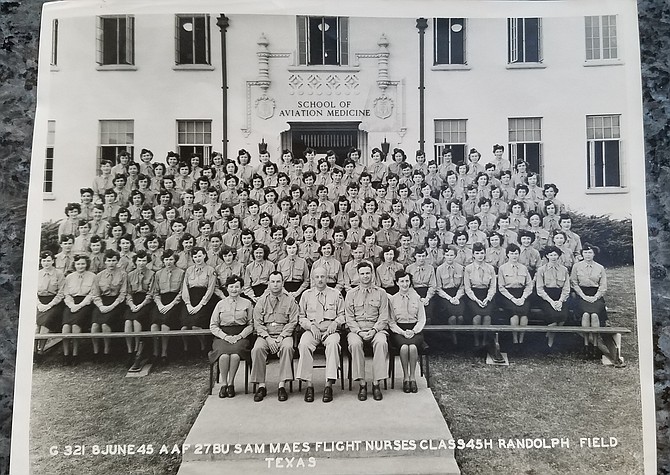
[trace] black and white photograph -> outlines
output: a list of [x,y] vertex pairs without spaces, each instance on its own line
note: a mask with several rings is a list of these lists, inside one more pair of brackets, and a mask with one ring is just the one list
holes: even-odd
[[634,1],[483,2],[214,2],[93,0],[46,3],[42,10],[37,98],[22,289],[11,473],[248,474],[469,474],[656,473],[651,318],[637,9]]

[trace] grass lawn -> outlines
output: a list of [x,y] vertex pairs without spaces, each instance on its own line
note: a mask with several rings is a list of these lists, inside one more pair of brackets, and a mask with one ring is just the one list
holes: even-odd
[[[469,341],[464,337],[459,348],[441,350],[431,360],[433,391],[454,438],[493,438],[495,443],[492,450],[457,450],[456,457],[463,474],[642,473],[641,417],[636,332],[623,337],[623,355],[629,365],[622,370],[581,359],[581,340],[573,334],[557,335],[554,350],[547,350],[543,334],[528,334],[523,350],[510,355],[510,367],[489,366],[469,349]],[[153,444],[156,451],[161,444],[179,444],[183,442],[206,397],[208,380],[207,364],[201,358],[185,357],[142,378],[124,378],[126,366],[118,362],[96,363],[86,361],[74,368],[62,366],[59,355],[53,354],[34,369],[31,428],[31,459],[34,474],[175,474],[180,464],[180,455],[92,456],[92,444]],[[635,329],[633,267],[608,270],[609,295],[608,306],[619,311],[611,317],[613,324]],[[569,437],[570,449],[496,449],[497,438]],[[579,437],[617,437],[618,447],[611,449],[579,449]],[[49,456],[49,446],[58,445],[61,450],[65,444],[86,444],[87,450],[84,456]],[[507,335],[501,341],[504,352],[508,346]],[[119,354],[124,353],[119,340]]]

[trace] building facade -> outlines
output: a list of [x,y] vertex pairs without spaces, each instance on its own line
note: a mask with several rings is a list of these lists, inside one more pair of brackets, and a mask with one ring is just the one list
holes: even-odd
[[300,156],[306,147],[314,147],[319,155],[332,148],[342,157],[350,147],[359,147],[365,160],[373,147],[403,148],[412,163],[416,150],[424,149],[429,159],[440,160],[442,148],[451,147],[458,162],[474,147],[482,154],[482,164],[493,158],[492,145],[501,143],[512,164],[524,159],[543,181],[557,184],[560,198],[573,211],[630,218],[628,166],[631,160],[643,160],[629,152],[631,123],[627,113],[626,84],[627,68],[638,67],[623,60],[622,17],[614,12],[586,16],[485,18],[372,18],[337,16],[228,14],[217,11],[189,12],[185,9],[158,13],[63,15],[52,9],[51,35],[43,35],[41,59],[50,57],[51,66],[39,76],[49,80],[39,90],[48,118],[36,143],[45,162],[44,219],[59,219],[66,202],[79,201],[79,188],[92,183],[101,158],[112,158],[125,149],[138,159],[141,148],[150,149],[161,163],[169,151],[201,153],[207,163],[212,151],[225,151],[226,157],[235,158],[239,149],[248,149],[256,163],[259,143],[265,142],[274,161],[286,147]]

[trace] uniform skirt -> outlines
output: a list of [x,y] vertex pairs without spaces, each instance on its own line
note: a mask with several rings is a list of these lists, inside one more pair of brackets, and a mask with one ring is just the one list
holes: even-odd
[[[569,315],[567,302],[564,302],[561,311],[556,311],[545,299],[540,299],[540,302],[542,310],[542,319],[547,323],[561,323],[566,321]],[[551,299],[555,301],[559,300],[562,292],[562,288],[551,288],[545,287],[544,290]]]
[[[579,313],[578,319],[585,313],[593,314],[594,313],[598,315],[602,327],[608,319],[604,300],[602,297],[592,303],[585,301],[577,295],[577,309]],[[593,296],[598,292],[598,287],[588,287],[580,286],[583,293],[588,296]]]
[[[467,308],[471,316],[479,315],[482,316],[491,316],[495,309],[495,305],[493,301],[488,303],[484,308],[480,307],[477,302],[473,301],[468,298],[467,303]],[[487,297],[488,293],[488,288],[472,288],[473,293],[479,300],[483,300]]]
[[387,287],[383,287],[383,290],[389,295],[395,295],[399,290],[398,286],[396,285],[392,285],[394,286]]
[[284,289],[288,292],[296,292],[303,284],[302,280],[299,282],[287,281],[285,282],[284,283]]
[[[240,358],[244,359],[248,356],[250,348],[250,342],[248,338],[244,338],[233,344],[219,338],[214,338],[212,345],[212,349],[208,355],[210,363],[216,362],[221,355],[231,355],[236,354],[240,356]],[[232,325],[219,327],[221,330],[228,335],[236,335],[242,332],[247,325]]]
[[[73,313],[66,305],[63,312],[63,325],[76,325],[82,328],[87,328],[89,327],[93,304],[91,303],[78,311]],[[74,296],[73,299],[75,304],[79,304],[84,300],[86,296]]]
[[[92,313],[92,324],[105,324],[111,327],[117,327],[126,310],[126,305],[122,302],[112,310],[106,313],[102,313],[97,306],[94,307]],[[102,296],[101,299],[104,306],[111,305],[119,296]]]
[[[213,310],[213,306],[217,303],[213,294],[208,303],[202,307],[199,311],[193,314],[189,313],[185,304],[182,308],[180,320],[182,327],[193,327],[208,328]],[[191,287],[188,289],[192,307],[193,306],[197,306],[202,300],[207,291],[207,287]]]
[[[161,325],[165,325],[172,329],[176,329],[180,328],[179,323],[179,317],[183,303],[179,303],[164,315],[159,311],[158,307],[154,305],[152,308],[151,319],[151,324]],[[166,305],[172,302],[178,294],[177,292],[167,292],[159,295],[160,300],[162,305]]]
[[[42,326],[47,327],[51,332],[56,332],[61,328],[61,324],[64,306],[65,305],[61,302],[50,309],[44,312],[37,312],[36,322],[38,326]],[[37,296],[40,303],[45,305],[50,303],[56,296]]]
[[[439,309],[433,317],[435,324],[448,324],[448,318],[452,316],[464,316],[465,310],[465,300],[461,297],[456,305],[443,298],[438,298],[439,305]],[[443,291],[453,298],[457,293],[459,288],[456,287],[452,288],[444,288]]]
[[[528,316],[530,308],[530,301],[527,297],[522,305],[517,305],[500,293],[498,297],[500,307],[502,307],[508,317],[513,315],[522,316]],[[520,298],[524,292],[524,288],[507,288],[507,291],[515,298]]]
[[[141,324],[142,328],[146,328],[150,325],[152,308],[154,305],[153,300],[143,307],[137,312],[132,312],[128,307],[124,316],[124,320],[136,321]],[[144,292],[137,292],[131,296],[134,305],[138,305],[142,303],[145,299],[147,294]]]
[[253,297],[257,298],[263,295],[263,294],[266,290],[268,286],[267,284],[259,284],[251,286],[253,293]]
[[[421,333],[416,334],[411,338],[407,338],[403,335],[391,333],[391,341],[394,347],[399,348],[403,345],[414,345],[418,348],[423,348],[425,344],[423,336]],[[414,328],[415,323],[398,323],[398,326],[403,330],[410,330]]]

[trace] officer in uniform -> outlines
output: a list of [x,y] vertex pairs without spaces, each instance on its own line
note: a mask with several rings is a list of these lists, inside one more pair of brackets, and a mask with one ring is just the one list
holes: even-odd
[[382,393],[378,382],[386,378],[388,354],[387,330],[389,319],[389,302],[386,292],[373,284],[373,265],[366,261],[362,261],[357,266],[360,285],[348,292],[345,301],[345,316],[347,327],[349,328],[348,341],[349,350],[352,356],[352,377],[360,382],[358,397],[359,401],[365,401],[367,397],[367,384],[365,380],[365,363],[363,347],[364,343],[371,343],[373,350],[373,399],[382,400]]
[[279,355],[279,377],[278,400],[285,401],[289,398],[285,388],[285,381],[293,379],[292,370],[292,361],[294,353],[293,340],[293,333],[298,320],[298,307],[294,299],[283,288],[283,277],[280,272],[274,271],[269,275],[268,289],[257,301],[253,311],[254,327],[258,337],[251,351],[252,364],[251,377],[251,383],[260,383],[253,400],[260,403],[267,394],[265,383],[267,358],[268,352]]
[[297,377],[307,382],[305,402],[314,402],[314,389],[312,381],[313,367],[313,352],[320,343],[325,346],[326,368],[326,384],[323,396],[323,402],[330,402],[333,398],[332,385],[337,378],[338,365],[341,350],[337,328],[345,322],[344,307],[344,301],[339,291],[327,285],[327,271],[322,267],[315,267],[312,273],[314,287],[307,290],[301,296],[299,307],[299,324],[306,331],[302,334],[298,346],[300,357],[298,364]]

